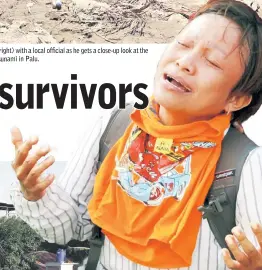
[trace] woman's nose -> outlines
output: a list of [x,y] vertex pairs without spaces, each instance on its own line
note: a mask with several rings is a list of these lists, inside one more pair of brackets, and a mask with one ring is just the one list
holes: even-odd
[[184,56],[177,59],[175,63],[178,68],[182,71],[190,75],[194,75],[196,67],[195,68],[194,60],[192,59],[193,58],[188,56]]

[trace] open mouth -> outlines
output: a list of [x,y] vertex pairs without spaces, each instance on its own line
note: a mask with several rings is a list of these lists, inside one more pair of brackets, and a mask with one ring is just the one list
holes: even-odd
[[190,93],[192,92],[191,89],[190,89],[186,86],[177,80],[173,78],[173,77],[168,74],[165,74],[164,77],[164,79],[174,86],[174,88],[179,89],[181,92]]

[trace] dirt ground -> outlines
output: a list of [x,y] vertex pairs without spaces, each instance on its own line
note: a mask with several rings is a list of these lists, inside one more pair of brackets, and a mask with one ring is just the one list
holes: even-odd
[[0,42],[3,43],[164,43],[169,42],[187,21],[185,15],[189,15],[200,6],[206,2],[206,0],[119,0],[62,0],[63,4],[61,10],[57,10],[52,8],[51,0],[0,0]]

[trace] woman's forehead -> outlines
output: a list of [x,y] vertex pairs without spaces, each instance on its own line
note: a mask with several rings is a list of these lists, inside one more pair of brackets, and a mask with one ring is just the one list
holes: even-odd
[[205,14],[196,18],[185,27],[181,32],[179,36],[188,38],[195,42],[200,41],[204,41],[208,44],[218,44],[226,49],[229,54],[233,49],[239,46],[240,41],[242,36],[242,32],[240,28],[237,24],[230,20],[222,16],[213,14]]

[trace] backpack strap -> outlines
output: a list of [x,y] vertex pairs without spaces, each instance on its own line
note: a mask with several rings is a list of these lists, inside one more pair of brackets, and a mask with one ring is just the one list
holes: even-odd
[[[133,109],[133,104],[129,103],[131,104],[127,104],[125,110],[115,109],[112,113],[106,128],[100,140],[99,151],[98,170],[101,165],[104,159],[110,150],[117,141],[124,133],[127,127],[131,123],[130,115]],[[92,231],[91,239],[89,241],[90,247],[86,269],[89,270],[96,270],[104,240],[104,236],[102,232],[101,233],[101,228],[94,224]]]
[[236,225],[235,218],[237,194],[239,189],[240,180],[243,166],[249,154],[257,145],[246,136],[235,129],[232,126],[229,130],[222,143],[222,152],[216,168],[215,178],[205,201],[204,205],[198,208],[203,214],[203,218],[208,220],[209,225],[217,241],[222,248],[228,248],[225,239],[226,235],[231,234],[231,229]]
[[99,167],[110,150],[120,137],[122,137],[126,129],[130,123],[131,122],[130,115],[132,113],[133,109],[133,104],[131,103],[127,103],[125,109],[115,109],[112,113],[110,119],[104,132],[100,140],[99,153],[99,163],[98,165]]

